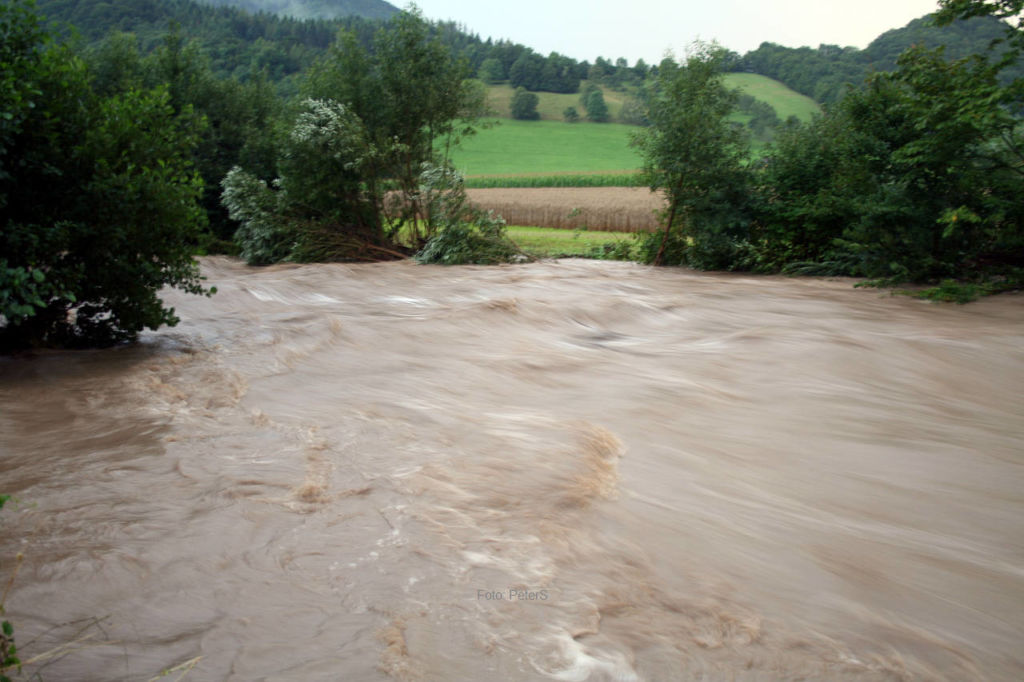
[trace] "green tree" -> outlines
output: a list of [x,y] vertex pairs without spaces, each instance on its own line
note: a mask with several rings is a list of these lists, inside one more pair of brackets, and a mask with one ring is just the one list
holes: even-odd
[[[20,133],[26,120],[31,114],[41,94],[39,83],[39,65],[42,45],[48,38],[35,14],[30,11],[31,5],[25,2],[0,5],[0,104],[4,107],[0,111],[0,183],[8,180],[17,159],[8,152]],[[0,210],[5,206],[5,194],[0,193]]]
[[1007,38],[1014,50],[1024,49],[1024,0],[939,0],[939,10],[935,13],[936,23],[940,26],[946,26],[958,19],[966,19],[978,16],[993,16],[1005,20],[1016,20],[1014,24],[1010,21],[1006,25]]
[[385,24],[373,38],[372,52],[363,47],[353,33],[341,32],[338,40],[310,72],[303,89],[312,99],[330,99],[345,104],[366,129],[369,142],[377,151],[372,168],[368,168],[366,177],[376,202],[383,203],[384,178],[392,179],[399,193],[397,219],[410,225],[413,240],[420,243],[429,237],[432,229],[430,222],[423,223],[419,197],[419,177],[424,164],[443,164],[450,147],[462,137],[473,133],[476,121],[486,110],[485,92],[471,81],[468,61],[456,59],[438,39],[431,37],[430,28],[414,6]]
[[189,160],[196,136],[178,126],[167,89],[135,90],[105,98],[93,93],[85,64],[60,45],[41,49],[39,23],[28,2],[18,0],[0,7],[0,23],[23,48],[18,59],[10,60],[23,78],[21,87],[5,87],[0,104],[1,119],[18,121],[18,127],[6,127],[0,161],[0,194],[5,208],[0,216],[0,347],[8,349],[34,345],[98,346],[134,338],[140,330],[178,322],[172,309],[164,307],[157,294],[164,285],[204,294],[190,249],[205,221],[197,200],[203,187]]
[[621,122],[629,125],[646,126],[650,124],[646,114],[646,106],[640,97],[629,97],[623,104],[620,113],[619,118]]
[[563,117],[566,122],[571,123],[575,123],[579,121],[580,117],[576,107],[570,106],[563,110]]
[[230,219],[220,200],[219,183],[231,167],[244,161],[263,178],[274,172],[272,147],[274,128],[280,105],[268,82],[261,74],[244,84],[232,79],[219,79],[213,73],[209,61],[196,42],[187,41],[176,28],[165,36],[163,42],[145,62],[150,87],[166,84],[181,126],[198,131],[198,141],[194,149],[193,161],[204,182],[202,201],[213,239],[207,243],[218,251],[230,246],[230,239],[239,225]]
[[536,90],[541,89],[542,72],[545,65],[544,58],[528,49],[525,49],[510,67],[508,71],[510,84],[514,87],[523,87],[529,90]]
[[493,58],[487,58],[482,61],[477,72],[479,78],[486,84],[494,84],[505,79],[505,74],[500,60]]
[[139,52],[137,39],[133,34],[115,33],[85,52],[94,91],[103,96],[123,94],[136,89],[166,85],[171,95],[171,103],[182,127],[198,132],[198,143],[194,146],[193,161],[204,182],[203,205],[211,234],[201,237],[202,247],[217,250],[232,250],[231,238],[238,227],[220,203],[219,183],[230,168],[243,162],[261,177],[274,177],[273,134],[280,104],[267,79],[260,75],[243,84],[234,79],[217,78],[212,71],[208,60],[195,42],[187,42],[176,28],[166,35],[151,55],[143,57]]
[[[724,87],[721,66],[723,50],[716,45],[696,44],[684,64],[678,64],[670,57],[662,61],[649,99],[647,116],[651,126],[635,134],[632,143],[642,153],[644,174],[651,189],[665,193],[667,205],[663,218],[663,231],[648,259],[655,264],[687,262],[697,267],[729,267],[735,242],[743,238],[748,219],[746,213],[746,194],[747,172],[743,164],[749,147],[744,133],[728,120],[736,101],[736,93]],[[671,256],[666,258],[669,243],[675,247]]]
[[606,122],[610,120],[610,114],[603,95],[603,90],[591,83],[585,87],[581,96],[580,102],[586,113],[587,119],[593,122]]
[[537,110],[539,99],[537,95],[527,91],[524,87],[519,87],[515,91],[511,100],[510,107],[511,114],[514,119],[523,120],[537,120],[541,117]]
[[505,234],[505,221],[491,211],[483,211],[472,206],[467,197],[462,176],[449,166],[443,167],[426,167],[421,175],[421,192],[424,204],[435,223],[441,228],[436,233],[414,257],[419,263],[445,265],[468,264],[493,264],[509,262],[521,262],[529,259]]
[[839,251],[835,244],[848,226],[859,219],[863,197],[872,191],[872,175],[863,165],[864,160],[875,151],[874,139],[857,131],[849,119],[838,108],[805,124],[793,119],[780,131],[769,148],[758,177],[759,196],[757,221],[751,240],[757,253],[753,268],[765,271],[777,271],[800,264],[808,273],[854,275],[858,266],[858,259],[851,254]]
[[914,48],[901,55],[895,72],[875,75],[863,88],[852,91],[820,120],[782,131],[762,174],[762,200],[757,243],[758,261],[768,269],[783,268],[809,273],[865,276],[896,281],[933,281],[950,277],[1011,277],[1024,249],[1024,156],[1019,121],[1010,114],[1010,89],[999,84],[998,67],[976,57],[947,62],[941,50]]
[[280,161],[281,175],[271,185],[238,167],[232,169],[224,179],[222,196],[232,218],[242,224],[236,236],[243,256],[250,264],[262,265],[279,261],[378,260],[384,257],[400,255],[391,248],[381,224],[379,199],[366,179],[378,162],[378,150],[371,144],[365,126],[347,106],[331,100],[305,100],[284,143]]
[[962,274],[971,261],[1021,249],[1024,185],[1024,144],[1019,121],[1007,111],[1011,93],[997,81],[998,68],[977,57],[948,62],[940,50],[912,49],[901,55],[895,73],[874,75],[865,89],[850,95],[846,109],[856,129],[880,142],[868,163],[878,189],[860,220],[847,231],[848,247],[864,254],[869,276],[890,276],[919,281]]

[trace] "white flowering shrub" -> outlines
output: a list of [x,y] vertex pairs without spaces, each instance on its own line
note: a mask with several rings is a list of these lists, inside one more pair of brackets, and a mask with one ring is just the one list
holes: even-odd
[[492,211],[482,211],[469,204],[462,176],[450,166],[435,166],[425,165],[420,175],[419,201],[431,236],[415,257],[418,262],[450,265],[459,264],[490,264],[529,260],[505,234],[505,221]]
[[242,223],[235,237],[244,258],[251,264],[264,264],[286,260],[331,260],[364,259],[367,247],[380,248],[384,242],[379,203],[378,173],[375,165],[379,158],[378,150],[370,143],[361,120],[344,105],[333,100],[306,99],[280,152],[279,165],[280,177],[270,184],[238,168],[232,169],[224,179],[222,199],[232,218]]
[[234,237],[240,248],[240,255],[251,265],[265,265],[286,259],[290,254],[295,242],[295,230],[289,226],[282,209],[287,205],[287,194],[280,190],[273,190],[262,180],[236,166],[230,170],[222,182],[222,202],[229,212],[229,217],[241,224]]

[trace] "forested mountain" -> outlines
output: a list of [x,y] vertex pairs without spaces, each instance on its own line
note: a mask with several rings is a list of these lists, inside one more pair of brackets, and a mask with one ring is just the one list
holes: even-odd
[[[174,24],[187,39],[195,41],[210,59],[213,71],[221,77],[230,76],[246,80],[262,72],[285,93],[293,92],[287,80],[310,66],[343,28],[354,32],[363,46],[368,46],[382,19],[353,15],[337,18],[298,18],[261,12],[254,13],[234,5],[257,5],[261,8],[289,4],[286,0],[211,0],[209,5],[187,0],[120,0],[113,4],[102,0],[37,0],[39,12],[58,24],[57,31],[66,35],[76,31],[87,45],[99,42],[114,31],[135,33],[143,53],[156,48]],[[457,56],[466,59],[472,72],[479,73],[484,62],[488,61],[490,80],[510,80],[532,91],[575,92],[582,77],[616,88],[642,79],[648,68],[641,62],[630,68],[622,58],[613,61],[599,57],[593,65],[553,53],[544,57],[523,45],[506,41],[484,40],[454,22],[431,23],[431,29]],[[328,0],[304,0],[304,7],[329,4]],[[369,3],[377,0],[350,0]]]
[[[915,19],[906,26],[883,33],[864,49],[823,44],[816,48],[807,47],[791,48],[768,42],[743,56],[736,64],[736,70],[752,72],[771,77],[823,104],[835,103],[843,94],[847,84],[860,84],[869,73],[889,71],[895,67],[897,56],[913,45],[929,47],[944,46],[946,58],[955,59],[978,53],[985,53],[991,43],[1004,36],[1005,24],[989,15],[956,22],[944,27],[935,26],[930,16]],[[1024,70],[1018,66],[1016,74]]]
[[200,0],[206,4],[239,8],[254,13],[264,12],[303,19],[309,18],[326,19],[354,16],[371,19],[387,19],[401,10],[383,0]]
[[[37,5],[40,12],[56,25],[59,32],[69,36],[74,31],[88,46],[98,44],[112,32],[127,32],[135,35],[143,52],[147,53],[159,46],[172,27],[199,46],[210,60],[212,70],[220,77],[235,77],[244,81],[264,72],[272,82],[280,84],[309,66],[332,42],[341,28],[352,30],[367,44],[378,26],[378,20],[353,16],[337,19],[299,19],[264,13],[255,14],[235,7],[215,7],[187,0],[121,0],[111,3],[95,0],[38,0]],[[286,81],[283,90],[290,91]]]
[[[144,53],[157,46],[172,24],[178,25],[183,35],[196,42],[208,54],[214,73],[246,80],[262,72],[285,93],[292,92],[289,79],[310,66],[343,27],[356,33],[361,43],[367,46],[380,21],[396,13],[395,7],[382,0],[202,0],[119,0],[116,4],[99,0],[38,0],[39,11],[65,27],[73,26],[88,44],[100,40],[111,31],[134,32]],[[825,105],[836,102],[849,84],[860,84],[870,72],[892,70],[897,56],[911,45],[946,46],[947,59],[986,51],[990,43],[1003,35],[1003,24],[992,17],[979,17],[938,28],[925,16],[903,27],[885,32],[863,50],[835,45],[791,48],[768,42],[743,56],[735,55],[731,69],[769,76]],[[480,38],[459,24],[446,22],[433,24],[431,29],[487,83],[507,80],[530,91],[575,92],[583,79],[615,89],[637,85],[653,68],[640,61],[631,67],[624,59],[597,58],[593,64],[557,54],[542,55],[521,44]]]

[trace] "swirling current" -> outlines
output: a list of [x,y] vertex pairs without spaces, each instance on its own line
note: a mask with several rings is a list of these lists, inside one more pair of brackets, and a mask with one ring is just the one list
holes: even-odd
[[833,280],[697,273],[614,262],[566,260],[500,267],[432,267],[413,263],[247,266],[225,258],[206,258],[202,270],[219,292],[210,299],[164,291],[182,321],[125,347],[87,352],[50,351],[0,359],[0,492],[15,495],[0,514],[0,588],[23,556],[5,603],[28,675],[44,680],[325,680],[1019,680],[1024,667],[1024,296],[1012,293],[963,306],[930,303]]

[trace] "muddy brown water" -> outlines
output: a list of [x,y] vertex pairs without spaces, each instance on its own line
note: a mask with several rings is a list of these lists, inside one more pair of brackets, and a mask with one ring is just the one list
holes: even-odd
[[0,514],[4,582],[17,551],[26,557],[6,603],[24,658],[43,680],[146,680],[170,669],[190,680],[1018,680],[1024,670],[1024,296],[1007,295],[964,306],[938,305],[851,287],[851,282],[707,274],[618,263],[568,260],[506,267],[428,267],[407,263],[248,268],[227,259],[207,259],[202,268],[220,293],[208,299],[167,292],[183,322],[121,349],[0,359],[0,488],[18,498]]

